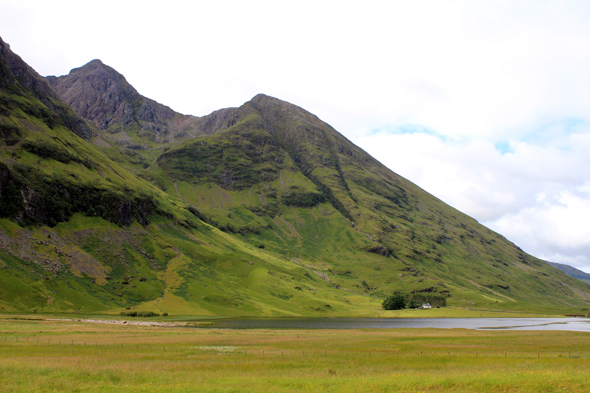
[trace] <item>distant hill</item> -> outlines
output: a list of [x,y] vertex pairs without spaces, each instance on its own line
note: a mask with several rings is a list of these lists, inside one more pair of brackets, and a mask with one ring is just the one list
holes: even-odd
[[556,268],[562,271],[568,275],[577,279],[583,280],[584,281],[588,283],[590,283],[590,274],[584,272],[580,270],[568,265],[551,262],[547,262],[547,263]]
[[0,40],[0,306],[6,311],[120,312],[126,309],[196,315],[259,316],[343,316],[378,315],[381,301],[395,290],[445,298],[448,305],[457,307],[558,312],[587,311],[590,303],[590,287],[517,248],[514,244],[388,169],[312,113],[290,103],[261,94],[238,107],[221,109],[203,117],[184,115],[139,94],[118,72],[97,59],[65,75],[42,78]]

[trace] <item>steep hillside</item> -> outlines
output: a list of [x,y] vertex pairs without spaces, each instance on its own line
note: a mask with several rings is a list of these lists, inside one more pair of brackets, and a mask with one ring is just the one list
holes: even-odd
[[125,308],[197,315],[377,315],[381,300],[395,290],[445,298],[449,305],[493,309],[586,312],[590,298],[590,287],[526,253],[508,241],[389,170],[314,115],[287,102],[260,94],[240,107],[223,109],[203,117],[183,115],[140,95],[119,73],[96,60],[61,77],[41,77],[0,41],[0,307],[12,311],[54,311],[119,312]]
[[296,106],[260,94],[233,112],[234,122],[217,128],[212,135],[199,137],[171,149],[162,154],[153,168],[155,178],[167,179],[163,188],[191,203],[219,226],[242,236],[251,243],[290,257],[303,258],[322,271],[334,286],[374,296],[384,296],[394,290],[445,295],[451,304],[468,304],[489,307],[519,308],[525,303],[540,305],[582,304],[587,300],[588,287],[551,268],[542,261],[528,255],[501,236],[484,227],[386,168],[315,116]]

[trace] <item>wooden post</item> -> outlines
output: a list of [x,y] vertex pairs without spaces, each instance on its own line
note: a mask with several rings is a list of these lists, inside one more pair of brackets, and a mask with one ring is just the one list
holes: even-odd
[[450,353],[450,349],[448,352],[448,356],[450,357],[451,356]]
[[264,348],[262,351],[262,355],[264,358]]
[[398,349],[396,349],[396,357],[400,356],[398,354]]

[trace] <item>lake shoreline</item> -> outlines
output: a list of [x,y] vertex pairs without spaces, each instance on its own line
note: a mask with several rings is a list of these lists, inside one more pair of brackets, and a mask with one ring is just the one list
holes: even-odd
[[48,318],[44,321],[67,322],[75,322],[129,326],[134,326],[174,328],[223,329],[246,330],[256,329],[279,330],[343,330],[366,329],[457,329],[480,330],[559,330],[583,332],[590,332],[590,318],[584,318],[222,318],[215,320],[197,322],[129,320],[99,319]]

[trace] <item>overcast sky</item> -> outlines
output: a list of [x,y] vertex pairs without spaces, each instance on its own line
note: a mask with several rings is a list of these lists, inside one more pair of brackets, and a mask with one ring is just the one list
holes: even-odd
[[255,1],[74,1],[0,0],[0,36],[41,75],[63,75],[97,57],[120,72],[140,93],[185,114],[205,115],[218,108],[239,106],[260,92],[300,105],[321,118],[394,171],[501,234],[534,256],[590,271],[590,61],[590,1],[475,0],[471,1]]

